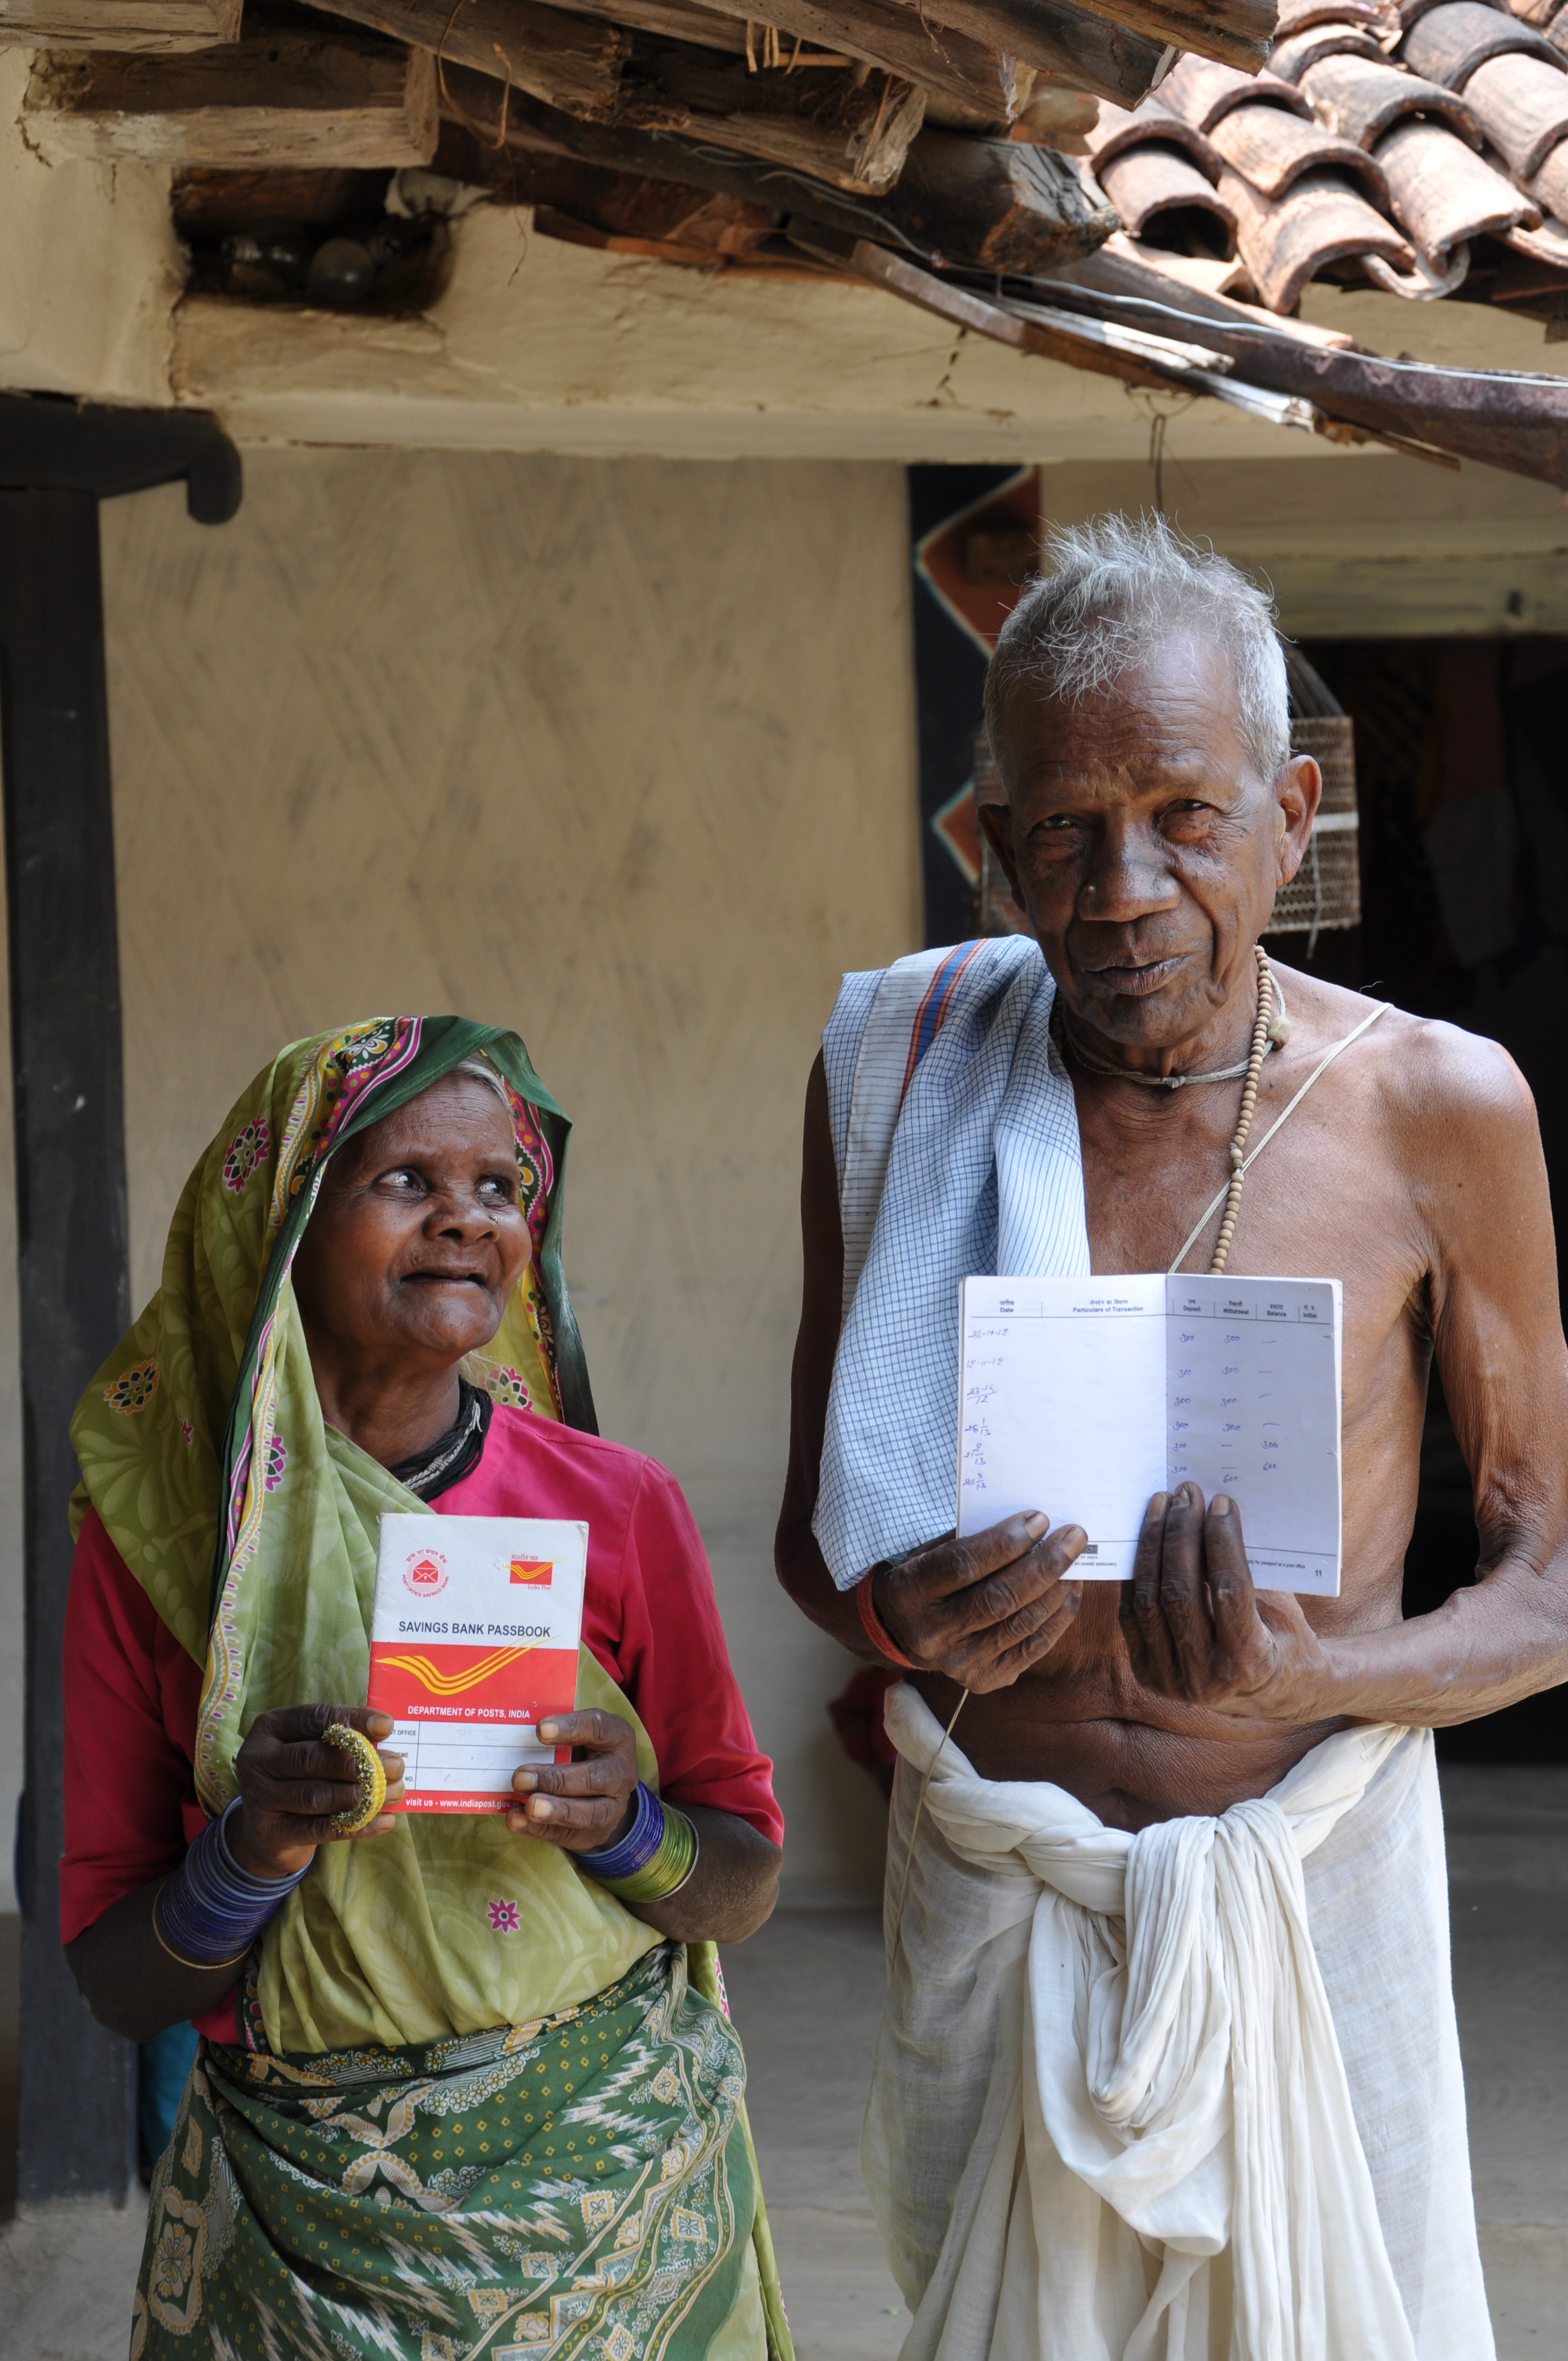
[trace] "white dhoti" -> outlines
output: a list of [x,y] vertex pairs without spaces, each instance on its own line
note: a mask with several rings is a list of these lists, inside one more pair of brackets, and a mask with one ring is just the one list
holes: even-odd
[[[890,1986],[864,2136],[865,2174],[894,2269],[915,2319],[902,2361],[1492,2361],[1494,2350],[1476,2243],[1450,1968],[1442,1831],[1431,1734],[1383,1727],[1349,1730],[1319,1745],[1265,1799],[1127,1834],[1111,1829],[1059,1787],[981,1780],[908,1684],[889,1692],[886,1724],[899,1752],[889,1856]],[[910,1842],[922,1777],[934,1763],[912,1857]]]

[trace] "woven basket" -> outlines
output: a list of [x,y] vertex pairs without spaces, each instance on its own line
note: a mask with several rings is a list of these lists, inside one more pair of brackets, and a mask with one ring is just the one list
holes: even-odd
[[1266,930],[1269,934],[1306,931],[1314,940],[1319,931],[1347,928],[1361,923],[1358,817],[1354,748],[1354,722],[1348,715],[1292,718],[1291,751],[1316,758],[1323,777],[1322,799],[1307,854],[1294,880],[1279,893]]

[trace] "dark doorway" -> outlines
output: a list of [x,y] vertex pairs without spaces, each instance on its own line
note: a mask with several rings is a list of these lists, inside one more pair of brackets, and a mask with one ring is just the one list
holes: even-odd
[[[1442,1018],[1500,1041],[1517,1060],[1536,1097],[1559,1239],[1568,1218],[1568,638],[1367,641],[1309,642],[1304,651],[1354,721],[1361,823],[1363,926],[1318,938],[1311,970],[1422,1015]],[[1476,1545],[1469,1476],[1434,1373],[1424,1436],[1419,1510],[1406,1566],[1406,1613],[1426,1613],[1475,1576]],[[1452,1762],[1568,1762],[1568,1707],[1561,1688],[1437,1736],[1440,1754]],[[1304,938],[1280,938],[1280,958],[1304,965]]]

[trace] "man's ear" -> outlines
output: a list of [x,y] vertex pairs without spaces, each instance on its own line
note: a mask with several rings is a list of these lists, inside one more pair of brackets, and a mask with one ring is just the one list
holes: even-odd
[[1298,754],[1288,757],[1276,781],[1277,828],[1276,847],[1277,888],[1282,888],[1293,880],[1305,856],[1321,796],[1321,771],[1311,756]]
[[1017,866],[1012,840],[1010,807],[1004,804],[986,803],[977,807],[977,819],[1008,877],[1011,898],[1022,917],[1028,917],[1019,888]]

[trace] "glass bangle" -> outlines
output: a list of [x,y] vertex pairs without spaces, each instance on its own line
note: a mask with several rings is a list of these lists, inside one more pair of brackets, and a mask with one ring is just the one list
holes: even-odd
[[640,1783],[639,1813],[631,1829],[617,1847],[575,1856],[579,1868],[625,1904],[642,1904],[669,1898],[688,1882],[700,1855],[696,1828],[682,1811],[663,1804]]
[[600,1883],[636,1874],[652,1861],[663,1838],[663,1809],[657,1795],[641,1780],[634,1792],[635,1807],[632,1822],[625,1836],[612,1845],[577,1854],[577,1862]]
[[236,1862],[226,1841],[226,1823],[242,1800],[236,1797],[219,1818],[208,1823],[190,1847],[183,1861],[159,1890],[153,1907],[153,1930],[163,1950],[184,1966],[199,1970],[232,1967],[245,1957],[258,1934],[307,1873],[310,1865],[276,1881],[257,1878]]

